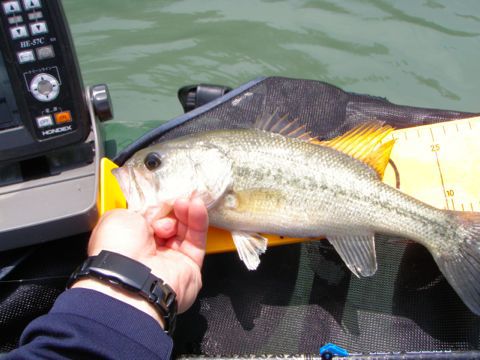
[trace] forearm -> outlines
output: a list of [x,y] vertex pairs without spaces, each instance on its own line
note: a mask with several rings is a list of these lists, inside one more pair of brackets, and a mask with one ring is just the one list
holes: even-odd
[[35,320],[25,329],[20,341],[21,347],[7,355],[7,359],[22,358],[34,359],[55,358],[105,358],[166,359],[170,358],[173,343],[170,337],[166,334],[153,317],[124,302],[90,289],[76,288],[67,291],[60,296],[49,313]]
[[73,284],[72,288],[82,288],[94,290],[102,293],[132,306],[150,316],[164,329],[164,323],[163,319],[159,316],[158,312],[153,305],[147,302],[146,299],[141,298],[140,296],[121,289],[121,288],[112,286],[101,282],[95,279],[83,279],[78,281]]

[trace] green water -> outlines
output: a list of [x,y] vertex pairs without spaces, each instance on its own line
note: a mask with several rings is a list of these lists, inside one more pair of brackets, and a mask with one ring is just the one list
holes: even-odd
[[115,139],[120,149],[148,130],[182,113],[176,94],[180,86],[196,83],[215,83],[234,87],[260,76],[275,75],[326,81],[351,91],[387,97],[391,102],[416,106],[480,112],[480,1],[425,0],[421,1],[370,0],[366,1],[275,1],[271,0],[227,1],[190,0],[176,1],[142,0],[63,0],[76,47],[85,84],[108,83],[114,103],[115,119],[104,125],[108,139]]

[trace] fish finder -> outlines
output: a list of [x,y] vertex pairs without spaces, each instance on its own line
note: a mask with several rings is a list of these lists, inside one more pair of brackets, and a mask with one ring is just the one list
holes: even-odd
[[105,120],[111,118],[111,106],[106,85],[84,89],[69,29],[60,0],[0,0],[0,233],[0,250],[18,247],[61,237],[88,230],[94,221],[96,212],[95,205],[98,185],[97,174],[99,157],[102,153],[96,119]]
[[34,0],[17,0],[1,2],[1,12],[2,28],[0,46],[2,55],[0,59],[0,161],[27,157],[85,140],[89,133],[90,123],[81,79],[72,43],[62,10],[58,1]]

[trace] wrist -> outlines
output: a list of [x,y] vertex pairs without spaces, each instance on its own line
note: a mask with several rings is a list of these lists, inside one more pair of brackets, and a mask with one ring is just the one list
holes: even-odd
[[143,298],[124,289],[114,286],[93,278],[87,278],[76,281],[70,288],[84,288],[97,291],[123,302],[145,313],[153,318],[160,326],[163,330],[165,327],[164,319],[160,317],[154,306]]
[[73,272],[66,286],[85,287],[99,291],[127,303],[148,314],[158,321],[170,336],[174,330],[177,311],[176,295],[173,289],[160,278],[153,275],[149,267],[139,262],[118,253],[102,250],[99,254],[88,258]]

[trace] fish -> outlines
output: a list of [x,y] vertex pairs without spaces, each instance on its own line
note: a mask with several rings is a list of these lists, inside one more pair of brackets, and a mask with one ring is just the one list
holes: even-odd
[[420,201],[382,182],[381,178],[389,160],[394,140],[383,141],[394,129],[376,119],[362,124],[334,139],[321,141],[286,117],[274,115],[260,117],[252,128],[204,131],[156,144],[138,151],[121,167],[113,170],[131,209],[141,212],[163,203],[163,213],[171,211],[175,199],[197,196],[203,200],[208,210],[210,225],[230,231],[240,258],[250,270],[256,269],[268,245],[264,233],[299,238],[327,238],[352,273],[358,277],[373,276],[377,269],[375,246],[375,234],[385,234],[412,240],[427,248],[446,279],[466,305],[475,315],[480,315],[480,213],[451,211],[436,208]]

